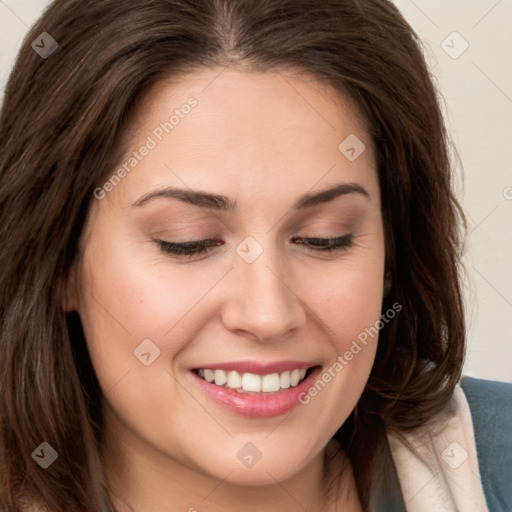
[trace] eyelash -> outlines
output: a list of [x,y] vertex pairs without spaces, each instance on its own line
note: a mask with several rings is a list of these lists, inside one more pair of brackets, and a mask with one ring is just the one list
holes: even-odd
[[[182,257],[189,257],[207,252],[214,246],[222,245],[222,243],[211,239],[203,239],[205,240],[191,241],[181,243],[177,243],[160,240],[155,240],[162,252]],[[330,254],[336,251],[347,250],[353,246],[355,237],[352,233],[335,238],[309,238],[293,237],[292,241],[301,241],[298,243],[309,245],[311,250],[318,252],[326,252]]]

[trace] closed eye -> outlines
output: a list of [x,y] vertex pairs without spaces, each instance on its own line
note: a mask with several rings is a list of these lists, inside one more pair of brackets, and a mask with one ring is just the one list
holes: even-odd
[[[155,240],[162,252],[184,258],[208,252],[216,246],[223,245],[223,242],[213,239],[205,239],[203,240],[189,241],[180,243],[170,242],[162,240]],[[319,238],[315,237],[311,238],[297,237],[292,237],[292,242],[305,245],[311,250],[318,252],[329,252],[345,250],[353,246],[355,237],[352,233],[334,238]]]
[[299,243],[305,243],[313,248],[313,250],[320,251],[326,251],[330,252],[336,250],[347,249],[353,246],[355,236],[351,234],[347,234],[336,238],[306,238],[294,237],[292,240]]
[[222,245],[222,242],[215,241],[211,239],[204,239],[206,240],[190,241],[179,243],[169,242],[161,240],[156,240],[161,250],[165,253],[180,256],[190,256],[209,251],[214,246]]

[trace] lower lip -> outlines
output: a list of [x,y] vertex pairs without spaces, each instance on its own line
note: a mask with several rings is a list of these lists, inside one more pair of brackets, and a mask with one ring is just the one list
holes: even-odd
[[230,388],[218,386],[212,383],[209,383],[194,373],[190,372],[193,377],[204,393],[214,401],[231,411],[243,415],[253,417],[271,417],[286,414],[302,403],[299,400],[299,396],[308,390],[321,369],[320,367],[315,367],[303,381],[296,386],[274,393],[248,394],[239,392]]

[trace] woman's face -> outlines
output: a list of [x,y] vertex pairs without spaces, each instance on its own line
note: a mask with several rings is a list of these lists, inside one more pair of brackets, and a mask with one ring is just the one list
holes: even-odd
[[[153,89],[131,123],[129,152],[96,191],[82,240],[83,262],[78,278],[81,290],[67,305],[79,312],[93,365],[104,395],[105,428],[125,459],[158,470],[215,477],[233,483],[254,485],[287,479],[315,463],[330,439],[354,408],[368,379],[376,351],[377,335],[361,344],[361,333],[379,322],[383,294],[384,241],[375,158],[370,138],[354,105],[314,79],[293,77],[285,72],[260,74],[218,69],[199,71]],[[174,244],[210,239],[204,251],[193,255],[193,245],[180,247],[191,254],[173,254]],[[322,248],[331,237],[339,245],[330,252]]]

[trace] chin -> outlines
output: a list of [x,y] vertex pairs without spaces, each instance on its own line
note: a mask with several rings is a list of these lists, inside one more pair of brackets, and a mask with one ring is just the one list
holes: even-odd
[[293,477],[305,468],[311,461],[310,455],[306,450],[302,456],[297,451],[297,446],[273,447],[268,445],[260,450],[255,446],[260,443],[256,440],[255,443],[241,443],[241,448],[237,447],[235,457],[226,454],[232,450],[230,448],[216,455],[212,454],[206,467],[204,460],[200,462],[203,469],[209,476],[234,485],[245,486],[254,486],[275,485],[276,481],[284,481]]

